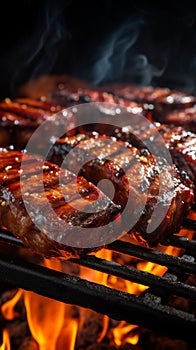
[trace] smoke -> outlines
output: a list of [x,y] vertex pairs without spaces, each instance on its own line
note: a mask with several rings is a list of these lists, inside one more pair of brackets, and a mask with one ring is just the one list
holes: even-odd
[[[25,82],[44,74],[69,74],[88,81],[94,85],[102,85],[112,82],[117,81],[142,85],[158,85],[183,88],[194,91],[196,87],[196,30],[195,13],[190,11],[185,15],[175,9],[175,15],[163,5],[162,11],[151,7],[145,2],[136,1],[137,7],[114,3],[110,1],[101,1],[93,3],[86,0],[82,2],[77,0],[39,1],[27,0],[23,2],[24,12],[17,2],[16,9],[17,13],[13,13],[13,20],[10,20],[10,11],[2,11],[7,17],[6,21],[11,27],[11,33],[15,30],[16,34],[10,45],[3,50],[0,59],[0,73],[1,77],[0,86],[9,83],[9,90],[16,92],[18,86]],[[2,30],[2,36],[9,35]],[[17,29],[19,22],[22,30]]]
[[101,37],[88,52],[78,70],[77,71],[83,78],[87,78],[93,85],[103,85],[115,81],[130,83],[134,83],[138,85],[159,85],[168,86],[172,88],[179,88],[186,89],[193,93],[196,86],[195,67],[195,57],[196,53],[194,48],[196,47],[195,16],[193,13],[186,15],[164,13],[164,16],[160,13],[149,11],[147,14],[135,13],[127,19],[122,21],[110,34],[106,32],[104,38]]
[[143,25],[142,21],[137,21],[126,24],[116,32],[112,33],[105,41],[101,47],[99,47],[96,54],[93,58],[92,67],[92,80],[94,84],[98,84],[105,80],[115,80],[121,78],[126,66],[128,53],[130,54],[133,47],[137,40],[141,26]]
[[[70,40],[70,36],[65,19],[64,12],[70,1],[50,1],[45,0],[38,3],[30,2],[32,7],[28,8],[29,4],[25,6],[23,15],[29,19],[29,24],[21,22],[21,31],[18,30],[18,37],[10,42],[11,46],[4,52],[0,59],[1,67],[4,74],[8,74],[5,78],[10,81],[10,89],[13,95],[18,85],[25,81],[36,78],[38,76],[44,74],[50,74],[58,63],[58,60],[62,50],[66,48],[66,43]],[[22,21],[22,14],[20,17],[17,12],[15,21]],[[15,23],[11,24],[14,28]],[[15,30],[17,31],[17,26]]]
[[166,57],[162,56],[161,61],[161,66],[151,63],[150,60],[146,54],[137,53],[137,44],[141,33],[145,27],[145,21],[141,19],[134,20],[130,20],[124,23],[106,39],[102,46],[98,47],[96,55],[95,54],[90,65],[91,68],[87,74],[89,75],[92,82],[96,85],[111,81],[134,81],[141,84],[151,84],[153,77],[161,76],[166,66]]
[[44,72],[46,73],[50,73],[55,65],[59,54],[60,48],[61,43],[65,44],[64,43],[68,37],[68,32],[66,26],[66,22],[64,21],[63,12],[65,7],[65,3],[57,1],[54,6],[54,2],[47,2],[46,6],[43,1],[41,7],[36,29],[34,33],[34,36],[30,42],[30,48],[27,44],[24,48],[23,55],[28,57],[26,63],[28,67],[36,58],[41,57],[37,61],[37,63],[34,67],[34,71],[33,73],[35,76]]

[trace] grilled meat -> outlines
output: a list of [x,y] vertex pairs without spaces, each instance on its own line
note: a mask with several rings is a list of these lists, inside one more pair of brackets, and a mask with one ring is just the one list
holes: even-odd
[[179,109],[192,107],[196,102],[196,97],[185,92],[171,89],[167,88],[148,86],[140,87],[129,86],[122,88],[116,88],[112,90],[113,94],[119,96],[124,99],[131,101],[135,101],[141,103],[145,103],[154,104],[160,107],[160,113],[161,111],[161,105],[163,109],[168,111],[174,109]]
[[157,98],[166,96],[170,93],[170,89],[168,88],[164,88],[149,86],[138,87],[133,85],[132,85],[122,87],[114,86],[111,90],[110,88],[112,94],[119,96],[124,99],[131,101],[135,101],[141,103],[148,103],[153,104],[154,102]]
[[[165,240],[167,236],[179,230],[182,221],[189,209],[194,197],[192,188],[188,187],[190,183],[180,179],[180,175],[176,167],[167,163],[164,158],[156,157],[148,153],[148,150],[140,150],[121,141],[116,141],[105,136],[100,136],[78,135],[74,137],[66,137],[57,141],[52,149],[50,156],[52,160],[60,165],[62,163],[70,170],[84,177],[96,185],[102,180],[110,180],[113,185],[114,189],[113,201],[122,207],[122,219],[127,230],[134,234],[138,240],[146,241],[149,246],[154,246]],[[108,182],[103,183],[103,191],[107,194]]]
[[115,101],[115,97],[111,94],[110,93],[93,90],[81,89],[76,90],[78,91],[70,92],[70,90],[62,90],[54,91],[52,95],[53,101],[63,106],[68,107],[78,104],[92,102],[99,102],[116,103]]
[[129,100],[103,90],[97,89],[95,90],[87,88],[81,88],[81,85],[79,88],[70,90],[70,87],[66,86],[66,87],[59,89],[60,88],[55,89],[50,94],[46,96],[46,100],[52,103],[60,105],[65,107],[69,107],[80,104],[84,103],[93,102],[104,102],[110,104],[115,104],[127,107],[134,108],[138,108],[138,110],[144,109],[147,113],[148,108],[148,104],[144,105],[141,103],[137,103],[134,101],[129,101]]
[[[67,90],[63,90],[54,92],[52,101],[57,104],[68,107],[85,103],[94,102],[101,102],[105,104],[105,111],[108,107],[108,112],[111,109],[112,114],[119,114],[119,120],[122,116],[123,112],[122,110],[116,110],[116,106],[126,107],[127,113],[139,114],[143,115],[149,119],[151,118],[152,111],[152,107],[147,104],[138,103],[133,101],[129,101],[116,95],[102,91],[98,91],[85,89],[78,89],[77,91],[71,92]],[[104,118],[108,116],[102,110],[104,105],[97,106],[100,112],[104,114]],[[77,118],[77,112],[76,115]]]
[[97,88],[97,91],[94,90],[84,82],[76,82],[68,77],[51,77],[49,78],[43,77],[36,80],[20,90],[20,94],[35,98],[40,98],[45,94],[46,99],[52,103],[61,105],[65,107],[87,102],[102,102],[115,103],[119,105],[128,106],[127,103],[131,101],[130,108],[131,108],[137,105],[143,108],[145,113],[147,109],[152,114],[155,121],[159,121],[163,123],[168,123],[182,126],[193,132],[196,130],[195,123],[195,112],[193,108],[196,103],[196,96],[192,95],[188,92],[162,87],[144,86],[140,87],[132,85],[126,86],[119,84],[111,84],[111,86],[106,86],[102,88]]
[[[7,99],[0,102],[0,146],[2,147],[12,145],[18,149],[25,148],[26,144],[33,133],[44,121],[48,120],[58,112],[63,108],[57,105],[53,105],[44,101],[40,101],[27,98],[21,98],[13,100]],[[65,125],[65,127],[73,127],[75,123],[73,114],[68,110],[66,119],[62,117],[62,121]]]
[[[19,98],[14,100],[7,99],[0,102],[0,147],[12,145],[17,149],[24,149],[27,143],[34,132],[44,121],[48,121],[51,119],[51,129],[54,129],[52,124],[55,120],[55,114],[63,110],[62,106],[49,103],[44,100],[38,100],[26,98]],[[68,108],[71,105],[84,102],[87,97],[93,102],[105,101],[104,106],[99,104],[95,105],[96,112],[95,113],[96,117],[93,121],[93,114],[90,109],[90,115],[91,125],[87,122],[85,131],[91,131],[93,129],[103,133],[106,125],[96,123],[98,114],[101,121],[104,116],[104,122],[108,124],[112,122],[111,118],[118,117],[118,122],[126,124],[128,114],[129,119],[131,116],[141,114],[150,119],[151,111],[141,105],[132,102],[124,101],[118,101],[122,106],[127,104],[127,107],[120,109],[116,108],[117,99],[116,101],[111,94],[90,91],[85,95],[77,93],[68,95],[66,104]],[[59,133],[63,134],[63,127],[65,131],[69,130],[68,135],[78,132],[82,132],[85,124],[85,118],[89,119],[89,114],[82,111],[82,117],[80,111],[73,109],[71,112],[70,108],[66,110],[67,114],[66,118],[62,115],[62,123]],[[42,139],[37,141],[37,151],[43,148]],[[79,125],[81,120],[82,119],[82,125],[78,129],[74,129],[76,121]],[[73,102],[67,102],[69,98]]]
[[68,90],[72,92],[76,91],[80,88],[89,88],[89,83],[86,82],[77,78],[72,77],[67,75],[63,75],[59,76],[60,75],[49,74],[51,75],[43,75],[29,81],[20,86],[18,91],[18,95],[27,97],[33,99],[39,99],[45,97],[50,103],[54,103],[54,98],[53,100],[52,96],[56,90],[59,94],[59,95],[63,94],[63,91],[68,91]]
[[[196,134],[186,130],[182,127],[177,127],[165,124],[155,123],[151,124],[141,122],[132,126],[128,126],[116,131],[114,130],[111,135],[116,137],[118,139],[129,142],[131,144],[140,149],[145,148],[151,148],[156,154],[156,150],[160,150],[162,147],[166,147],[170,152],[173,161],[179,169],[182,176],[188,175],[188,176],[195,186],[196,184]],[[106,131],[106,133],[110,134],[110,130]]]
[[[78,129],[79,133],[92,134],[92,130],[99,133],[114,137],[122,141],[126,141],[135,147],[141,149],[148,148],[151,153],[164,155],[164,148],[168,149],[170,152],[174,163],[176,164],[180,171],[183,177],[186,173],[194,184],[196,184],[196,135],[180,126],[176,127],[172,125],[149,121],[144,118],[139,118],[137,109],[135,114],[134,110],[124,109],[124,108],[116,110],[116,108],[110,105],[106,105],[104,109],[103,105],[95,107],[100,111],[99,117],[100,123],[90,124],[82,124]],[[115,121],[118,126],[113,125]],[[93,121],[93,112],[91,120]],[[76,119],[79,118],[76,113]],[[73,140],[74,143],[77,142]]]
[[[64,169],[60,170],[58,166],[47,162],[43,163],[43,161],[21,152],[5,149],[0,149],[0,179],[1,183],[0,192],[0,226],[8,229],[36,252],[47,257],[59,256],[65,259],[75,256],[78,257],[82,254],[91,252],[98,249],[103,246],[109,237],[113,235],[113,228],[116,223],[115,219],[118,214],[120,209],[96,187],[93,184],[89,183],[81,176],[77,177],[72,173]],[[87,232],[87,238],[84,245],[84,238],[83,227]],[[101,246],[92,243],[98,239]],[[96,228],[96,235],[93,229]],[[104,225],[108,225],[106,230]],[[70,246],[67,242],[71,242]]]
[[[152,120],[152,108],[147,104],[141,104],[123,99],[104,92],[85,90],[79,90],[78,92],[65,94],[61,103],[70,108],[75,117],[76,123],[78,126],[75,131],[78,133],[88,132],[93,130],[102,134],[109,132],[111,134],[115,131],[117,127],[112,124],[117,124],[117,126],[121,127],[126,125],[133,120],[134,116],[143,118],[144,119]],[[83,104],[81,108],[80,107],[74,108],[74,105],[80,105]],[[89,105],[88,107],[88,102],[96,102]],[[139,122],[135,119],[136,124]]]
[[164,123],[176,126],[181,126],[188,130],[192,131],[192,132],[196,133],[196,108],[194,107],[189,107],[191,108],[186,108],[178,110],[174,110],[167,112],[163,112],[160,114],[157,109],[154,115],[154,119],[163,123],[164,121]]
[[162,88],[149,86],[145,87],[137,88],[132,86],[120,89],[116,88],[113,92],[115,96],[119,96],[123,99],[130,101],[134,101],[140,103],[152,105],[152,118],[156,121],[164,123],[171,124],[178,126],[182,126],[188,130],[196,133],[196,111],[194,107],[196,104],[196,97],[188,93],[181,91],[174,90],[166,88]]
[[180,171],[180,172],[183,177],[186,173],[196,187],[196,134],[192,133],[193,132],[187,131],[181,127],[174,127],[157,123],[155,125],[157,129],[163,138],[166,146],[170,151],[173,161],[176,165]]

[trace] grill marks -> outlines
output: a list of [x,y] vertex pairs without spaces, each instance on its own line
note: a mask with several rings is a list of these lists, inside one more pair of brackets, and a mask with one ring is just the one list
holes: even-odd
[[176,90],[167,88],[149,86],[139,87],[139,88],[132,86],[126,86],[128,87],[119,88],[117,87],[112,89],[114,94],[128,100],[133,101],[141,102],[145,103],[146,102],[154,104],[156,102],[160,103],[165,104],[170,108],[175,108],[188,107],[193,106],[196,102],[196,97],[186,93],[186,92]]
[[[78,175],[86,178],[88,184],[86,188],[82,179],[82,187],[79,191],[80,183],[73,182],[71,174],[65,170],[65,178],[60,185],[55,166],[49,165],[50,171],[44,168],[44,191],[45,197],[41,199],[41,187],[42,175],[36,163],[27,157],[23,165],[23,174],[18,173],[17,165],[13,164],[15,156],[10,157],[10,176],[3,174],[0,178],[16,197],[21,206],[19,183],[20,177],[24,176],[27,196],[28,201],[28,189],[33,179],[34,201],[39,200],[44,209],[48,200],[53,208],[62,219],[66,210],[65,218],[84,227],[102,222],[100,217],[91,217],[83,213],[78,214],[69,203],[73,204],[82,211],[84,204],[84,198],[91,200],[91,208],[93,208],[94,202],[99,194],[88,182],[92,182],[96,185],[103,179],[111,181],[114,187],[114,202],[121,205],[122,209],[126,208],[130,194],[134,204],[129,203],[129,214],[137,217],[138,211],[141,214],[137,223],[131,231],[140,240],[145,240],[150,245],[155,245],[164,240],[167,235],[177,231],[193,200],[193,192],[192,188],[196,182],[196,138],[194,134],[182,128],[164,124],[137,123],[137,114],[141,113],[150,120],[155,119],[161,122],[176,124],[180,123],[189,129],[194,130],[195,120],[195,113],[194,106],[196,98],[181,92],[162,88],[145,87],[137,89],[127,89],[110,93],[82,90],[75,93],[63,92],[58,102],[66,106],[89,102],[105,102],[105,106],[98,108],[104,124],[92,125],[95,131],[115,137],[109,141],[107,137],[95,135],[90,137],[84,134],[63,138],[56,142],[48,158],[60,165],[63,160],[63,165]],[[0,144],[7,145],[11,143],[20,148],[24,146],[37,126],[62,108],[46,102],[25,98],[11,101],[8,99],[0,103],[0,117],[1,123]],[[171,152],[173,161],[179,169],[180,174],[176,168],[165,163],[163,158],[154,157],[142,149],[152,145],[160,147],[165,145]],[[112,121],[118,118],[127,123],[130,117],[130,125],[120,128],[112,127]],[[82,127],[75,132],[92,132],[92,126],[86,129]],[[162,216],[166,207],[166,215],[163,221],[158,224],[157,218]],[[108,182],[102,184],[103,192],[107,193]],[[64,156],[70,152],[71,156],[64,161]],[[127,113],[124,113],[120,106],[124,106]],[[74,118],[80,118],[77,114],[71,120],[73,124]],[[132,146],[122,142],[127,140]],[[160,194],[160,184],[163,188]],[[14,198],[12,193],[8,198]],[[163,141],[158,137],[162,135]],[[80,198],[75,194],[80,193]],[[153,211],[157,217],[153,217]],[[4,156],[2,151],[2,161]]]
[[179,91],[166,88],[162,88],[149,86],[146,87],[136,88],[130,86],[121,89],[117,88],[113,88],[113,93],[119,96],[123,99],[136,102],[145,104],[145,103],[153,105],[152,114],[152,119],[159,122],[168,124],[172,124],[176,126],[183,126],[184,128],[193,132],[196,132],[196,97],[187,93],[183,91]]
[[[0,146],[2,147],[10,145],[14,145],[17,149],[21,149],[25,147],[29,139],[38,126],[42,124],[45,121],[50,119],[56,113],[60,112],[63,108],[57,105],[53,105],[47,102],[41,101],[25,98],[21,99],[9,100],[11,99],[6,99],[0,102]],[[67,116],[67,122],[64,118],[65,129],[66,128],[66,124],[74,126],[74,120],[73,116],[70,111]]]
[[[187,174],[192,182],[196,184],[196,162],[195,158],[196,152],[196,134],[188,130],[181,126],[177,126],[166,124],[161,124],[157,122],[152,123],[147,121],[146,119],[138,119],[136,114],[132,111],[124,114],[122,110],[119,115],[112,105],[108,105],[105,109],[100,107],[102,115],[100,119],[104,123],[95,124],[89,128],[84,125],[80,126],[79,132],[84,133],[91,133],[92,129],[101,134],[105,134],[109,136],[113,136],[119,140],[126,141],[135,147],[140,149],[144,148],[148,148],[151,152],[156,154],[159,149],[161,153],[165,147],[170,151],[173,161],[177,166],[183,176]],[[187,106],[195,102],[195,97],[186,95],[185,93],[173,91],[166,89],[150,88],[142,88],[134,91],[132,97],[124,93],[125,98],[134,98],[144,102],[144,100],[148,103],[153,103],[156,101],[162,101],[169,106],[167,106],[168,113],[174,113],[171,109],[179,107],[177,117],[179,121],[175,124],[180,124],[181,122],[179,115],[184,112],[180,108],[187,107],[186,112],[189,110]],[[67,143],[62,143],[62,149],[66,152]],[[112,125],[113,120],[119,123],[119,128]],[[191,123],[195,123],[194,117],[190,119]],[[76,144],[78,142],[76,138],[71,141]],[[122,120],[125,126],[120,127],[120,123]],[[58,162],[58,151],[56,154],[56,161]],[[85,136],[80,134],[80,138]],[[169,102],[172,98],[173,103]],[[146,118],[151,119],[149,115]],[[187,123],[188,119],[183,122]],[[151,113],[155,113],[153,109]]]
[[56,113],[62,109],[58,105],[54,105],[44,102],[26,98],[22,99],[14,99],[16,100],[4,99],[6,100],[0,102],[0,110],[3,111],[13,113],[14,116],[18,116],[22,120],[26,121],[28,117],[29,121],[33,120],[39,123],[39,119],[43,120],[49,116],[54,115],[52,114]]
[[[47,98],[54,103],[58,103],[67,107],[82,103],[93,102],[104,102],[110,104],[114,104],[125,107],[128,107],[129,112],[136,114],[141,114],[152,120],[158,121],[163,123],[172,124],[178,126],[180,125],[189,130],[196,133],[196,110],[194,106],[196,105],[196,97],[185,92],[167,88],[155,87],[150,86],[140,87],[131,86],[125,87],[115,87],[115,86],[103,91],[93,91],[85,89],[79,89],[72,93],[65,89],[59,91],[55,91]],[[109,93],[105,91],[112,91]]]
[[[58,161],[63,164],[70,170],[84,177],[89,181],[97,185],[101,180],[106,179],[111,181],[115,190],[113,201],[122,207],[122,211],[128,208],[128,213],[125,219],[125,225],[129,225],[130,217],[139,219],[133,230],[138,240],[145,240],[150,245],[155,245],[166,238],[170,234],[180,229],[181,223],[189,208],[193,200],[193,193],[188,182],[182,183],[179,173],[174,166],[167,164],[164,158],[159,158],[152,155],[145,150],[139,150],[121,141],[116,141],[105,136],[96,136],[92,137],[85,135],[77,135],[75,143],[72,138],[67,137],[56,142],[53,152],[54,156],[50,155],[53,162],[59,155]],[[71,152],[71,156],[63,157],[63,151],[66,156],[66,150],[71,150],[73,144],[77,145]],[[103,190],[107,193],[107,182]],[[158,221],[162,216],[162,221]],[[131,199],[128,203],[129,197]]]
[[156,113],[155,118],[158,121],[163,122],[168,124],[172,124],[176,126],[183,126],[184,128],[193,132],[196,133],[196,108],[194,107],[190,108],[186,108],[181,110],[174,110],[170,111],[166,114],[163,114],[163,113],[159,115],[158,112]]
[[196,135],[193,133],[185,130],[181,127],[172,127],[170,128],[163,125],[158,128],[158,129],[166,143],[166,145],[169,149],[171,153],[173,161],[179,169],[182,175],[186,173],[189,177],[195,186],[196,183]]
[[24,100],[16,100],[4,99],[6,100],[0,102],[0,121],[2,126],[6,126],[35,127],[37,126],[48,117],[52,115],[53,113],[51,109],[49,107],[47,110],[42,108],[42,103],[37,104],[36,102],[33,107],[32,104],[33,104],[32,100],[27,99],[23,101]]
[[144,123],[144,125],[138,124],[136,128],[128,127],[123,128],[112,134],[117,138],[126,141],[137,147],[141,149],[145,147],[149,147],[154,148],[155,151],[161,147],[166,147],[170,152],[173,161],[179,169],[182,176],[188,175],[194,186],[196,183],[196,134],[186,130],[182,127],[177,127],[159,123],[149,124]]
[[[81,177],[77,177],[69,171],[47,162],[44,163],[40,160],[19,152],[1,149],[0,156],[1,171],[0,172],[0,225],[5,227],[22,240],[36,252],[43,254],[45,256],[60,256],[67,258],[90,252],[99,248],[80,248],[80,238],[82,243],[82,235],[76,234],[77,243],[76,248],[66,245],[66,241],[67,237],[71,236],[74,243],[75,226],[79,231],[81,227],[90,228],[97,227],[97,233],[102,239],[102,244],[104,245],[105,225],[110,223],[114,220],[120,209],[96,187]],[[63,235],[64,229],[66,222],[66,237]],[[27,212],[27,206],[31,212],[31,218]],[[109,228],[107,233],[110,234]],[[59,218],[63,219],[59,222]]]

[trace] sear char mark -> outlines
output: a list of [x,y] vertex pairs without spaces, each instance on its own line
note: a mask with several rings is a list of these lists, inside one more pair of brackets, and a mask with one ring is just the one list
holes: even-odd
[[123,128],[117,132],[113,132],[112,135],[121,140],[126,141],[130,143],[136,147],[140,149],[147,148],[154,148],[154,150],[159,149],[164,147],[169,150],[173,161],[179,170],[182,177],[188,176],[192,182],[192,184],[195,188],[196,180],[196,134],[190,131],[186,130],[180,126],[179,127],[165,124],[161,124],[157,122],[152,124],[143,123],[143,125],[139,123],[133,127],[129,126]]
[[[31,99],[29,98],[25,98],[11,99],[7,98],[0,102],[0,147],[7,147],[11,145],[18,149],[24,149],[31,136],[38,127],[47,120],[51,120],[51,123],[54,123],[52,118],[57,113],[62,111],[63,107],[58,105],[52,104],[45,101]],[[62,116],[62,123],[64,123],[64,128],[70,130],[75,126],[75,120],[73,114],[68,110],[66,118]],[[37,143],[41,143],[38,147],[42,148],[41,140],[37,140]]]
[[[139,150],[125,142],[98,135],[91,136],[82,134],[71,137],[65,137],[56,142],[50,155],[52,161],[62,163],[71,171],[84,177],[96,185],[102,180],[110,180],[114,187],[114,195],[112,199],[116,204],[121,206],[122,220],[125,228],[140,241],[143,241],[150,246],[154,246],[163,241],[170,235],[175,232],[179,231],[183,219],[189,210],[194,198],[193,191],[188,180],[186,178],[182,181],[178,170],[173,164],[169,164],[162,158],[154,156],[146,150]],[[103,192],[107,193],[107,181],[103,188]],[[65,157],[71,150],[71,157]],[[129,224],[134,222],[134,218],[136,222],[130,228]],[[127,214],[123,217],[124,210]]]
[[196,132],[196,96],[192,95],[185,91],[180,91],[178,90],[160,87],[147,86],[141,87],[128,86],[121,88],[116,87],[112,89],[113,94],[118,96],[123,99],[133,102],[147,104],[152,106],[152,119],[159,122],[177,126],[181,126],[190,131]]
[[[88,128],[85,123],[79,127],[79,138],[84,137],[84,134],[92,133],[92,129],[97,133],[114,137],[122,141],[126,141],[135,147],[140,149],[147,148],[149,149],[151,153],[156,154],[157,151],[165,148],[170,151],[171,156],[174,163],[178,168],[183,178],[187,174],[195,187],[196,181],[196,134],[186,129],[182,126],[177,126],[170,124],[165,124],[151,121],[150,115],[143,114],[146,118],[138,118],[137,113],[134,113],[134,109],[120,110],[116,114],[116,108],[109,104],[106,109],[100,109],[101,114],[100,119],[101,123],[90,125]],[[160,91],[149,88],[150,92],[156,92],[154,97],[158,98],[158,93],[171,91],[166,89]],[[67,144],[62,142],[61,148],[67,147]],[[113,119],[119,126],[119,127],[113,126]],[[77,139],[77,137],[72,139],[73,146]],[[179,114],[183,113],[183,111],[179,110],[178,119],[180,124]],[[120,127],[120,122],[125,126]],[[194,119],[190,121],[193,123]],[[143,88],[143,89],[145,93],[145,88]]]
[[[108,224],[107,235],[114,234],[110,229],[109,224],[114,221],[114,225],[121,209],[108,198],[95,186],[91,183],[87,182],[82,176],[77,177],[71,172],[48,162],[43,163],[43,161],[34,157],[21,152],[1,148],[0,153],[0,225],[9,230],[37,253],[47,257],[59,257],[62,259],[67,259],[71,257],[77,257],[97,250],[104,246],[105,228]],[[82,242],[82,234],[79,228],[95,228],[96,228],[97,235],[101,237],[102,245],[93,247],[93,245],[83,248]],[[68,237],[74,244],[70,246],[66,244]],[[89,231],[89,239],[92,243],[94,238]],[[66,223],[66,238],[62,234]],[[31,218],[28,213],[26,205],[31,209]],[[45,225],[43,230],[39,229],[41,223]],[[76,247],[73,246],[77,239]],[[62,219],[59,224],[58,218]],[[54,231],[50,230],[54,227]]]

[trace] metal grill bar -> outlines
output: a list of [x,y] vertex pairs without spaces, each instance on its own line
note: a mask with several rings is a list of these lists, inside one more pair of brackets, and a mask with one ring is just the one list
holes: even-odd
[[196,221],[188,218],[185,218],[183,223],[184,227],[190,228],[191,229],[196,230]]
[[10,243],[8,244],[13,244],[18,246],[19,247],[25,247],[25,244],[19,239],[14,236],[8,231],[1,229],[0,234],[0,241]]
[[149,249],[144,247],[137,246],[131,243],[124,242],[120,241],[115,241],[108,246],[108,249],[112,250],[116,252],[121,253],[139,258],[145,260],[153,262],[167,267],[171,269],[173,268],[176,270],[182,271],[194,274],[196,270],[196,266],[194,262],[188,261],[184,261],[183,258],[170,255],[154,250]]
[[[0,278],[27,290],[33,291],[47,297],[52,298],[65,303],[86,307],[109,316],[117,320],[126,320],[127,322],[151,329],[160,334],[166,334],[170,337],[184,339],[188,338],[190,342],[195,340],[195,333],[196,321],[193,315],[162,304],[160,300],[156,298],[152,299],[147,295],[143,297],[139,297],[94,283],[80,278],[56,271],[25,261],[17,256],[15,247],[10,245],[7,254],[3,253],[5,250],[5,246],[1,249],[0,272]],[[12,257],[10,260],[10,253]]]
[[[196,300],[196,288],[193,287],[180,282],[172,281],[168,281],[161,277],[152,274],[147,272],[141,271],[135,268],[131,268],[131,267],[102,259],[92,256],[88,256],[83,259],[69,259],[73,262],[82,266],[88,267],[108,274],[123,278],[123,279],[134,282],[142,284],[146,286],[152,287],[156,287],[156,289],[163,289],[171,293],[175,293],[177,295]],[[195,272],[196,270],[196,264],[195,266]]]
[[[129,242],[130,243],[123,242],[118,240],[110,244],[107,248],[118,253],[122,253],[127,255],[136,257],[145,260],[153,262],[169,268],[172,270],[172,268],[177,269],[181,271],[190,273],[195,274],[196,266],[195,262],[187,261],[180,257],[177,257],[163,253],[158,251],[135,245]],[[0,241],[9,243],[14,244],[18,246],[25,247],[24,243],[19,239],[18,239],[8,232],[3,230],[0,233]],[[77,260],[71,259],[73,261],[78,264],[85,266],[89,264],[91,257],[86,257],[85,259],[81,259]],[[196,249],[196,241],[192,241],[188,240],[189,244],[193,250],[194,246]],[[177,237],[181,238],[180,243],[182,246],[183,242],[187,244],[187,237]],[[94,263],[97,269],[99,269],[99,264]],[[107,271],[99,270],[101,271],[109,273],[108,268],[106,264]],[[93,268],[92,261],[91,262],[91,268]],[[144,285],[146,285],[144,278]],[[176,242],[179,242],[178,238]],[[121,265],[123,268],[125,267]]]
[[168,246],[171,245],[175,247],[180,248],[186,249],[186,251],[194,255],[196,254],[196,241],[192,240],[190,240],[186,237],[173,235],[167,242],[163,242],[165,243],[163,244]]
[[[71,263],[83,266],[150,287],[142,296],[137,296],[119,291],[78,277],[55,271],[40,266],[38,262],[35,263],[35,254],[18,239],[6,230],[0,230],[0,279],[7,281],[23,289],[30,290],[45,296],[67,303],[89,308],[93,310],[106,315],[117,320],[124,320],[130,323],[149,328],[155,332],[175,338],[189,340],[189,342],[194,341],[194,331],[196,328],[196,320],[193,314],[179,310],[173,307],[164,304],[161,297],[154,296],[157,295],[171,296],[176,295],[196,301],[196,288],[182,282],[187,273],[196,274],[196,266],[193,256],[189,255],[187,259],[183,257],[177,257],[160,252],[156,250],[147,248],[121,241],[112,242],[107,248],[115,252],[135,257],[143,260],[150,261],[168,268],[176,274],[180,275],[180,282],[176,278],[172,280],[166,277],[161,277],[124,265],[98,258],[94,256],[88,256],[78,259],[69,259]],[[196,242],[185,237],[180,237],[174,234],[165,244],[180,248],[187,249],[186,253],[195,253]],[[192,220],[187,224],[192,225],[194,221]]]

